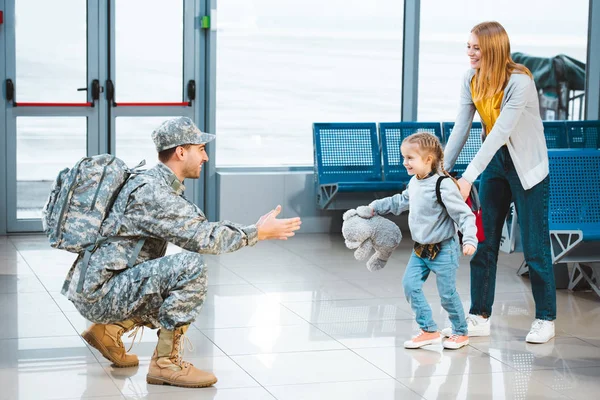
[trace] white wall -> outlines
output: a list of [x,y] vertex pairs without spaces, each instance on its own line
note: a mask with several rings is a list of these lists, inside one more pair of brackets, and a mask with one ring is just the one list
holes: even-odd
[[[299,216],[303,219],[301,233],[318,233],[341,232],[342,216],[344,210],[324,211],[317,208],[313,172],[253,172],[245,173],[238,171],[234,172],[217,172],[218,208],[218,220],[228,220],[245,224],[255,223],[259,217],[278,205],[282,204],[282,212],[281,217],[292,217]],[[367,204],[375,197],[371,196],[348,202],[345,208],[351,208],[361,204]],[[403,231],[407,231],[407,218],[405,213],[402,217],[393,218]],[[349,197],[357,198],[356,194]]]

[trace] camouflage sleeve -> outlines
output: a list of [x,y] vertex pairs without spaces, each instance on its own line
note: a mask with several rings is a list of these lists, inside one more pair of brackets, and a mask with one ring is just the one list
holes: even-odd
[[152,185],[143,185],[131,194],[128,203],[125,214],[128,226],[134,226],[140,235],[159,238],[192,252],[211,254],[217,254],[235,251],[245,246],[253,246],[259,240],[256,225],[243,226],[228,221],[214,222],[208,222],[200,208],[178,195],[162,188],[157,188]]

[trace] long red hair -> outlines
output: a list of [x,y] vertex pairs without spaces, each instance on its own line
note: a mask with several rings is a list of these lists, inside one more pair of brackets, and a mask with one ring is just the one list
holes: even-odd
[[478,23],[470,32],[477,36],[481,53],[481,66],[477,71],[475,75],[474,90],[473,97],[475,101],[491,97],[505,89],[512,73],[522,73],[532,77],[531,72],[525,66],[516,63],[511,59],[510,43],[508,34],[500,23],[494,21]]

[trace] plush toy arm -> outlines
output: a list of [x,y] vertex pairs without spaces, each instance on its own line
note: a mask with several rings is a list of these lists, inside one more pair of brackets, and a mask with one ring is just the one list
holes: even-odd
[[376,223],[373,234],[371,238],[376,253],[367,261],[367,268],[371,271],[375,271],[383,268],[393,252],[398,246],[402,238],[400,230],[396,224],[380,216],[372,218]]
[[361,242],[355,241],[345,240],[345,244],[348,249],[356,249],[363,243]]
[[393,252],[398,246],[399,243],[395,244],[390,243],[383,246],[377,246],[376,251],[376,255],[379,259],[387,261],[391,256]]
[[363,260],[367,258],[371,253],[373,250],[373,245],[371,241],[372,240],[365,240],[356,250],[354,253],[355,258],[358,260]]
[[388,259],[384,260],[383,260],[377,257],[379,255],[376,253],[368,260],[367,265],[368,270],[372,272],[382,269],[386,264]]

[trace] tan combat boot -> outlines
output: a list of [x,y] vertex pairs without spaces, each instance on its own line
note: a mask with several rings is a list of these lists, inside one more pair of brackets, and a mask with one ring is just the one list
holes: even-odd
[[93,347],[99,351],[105,358],[112,362],[114,366],[120,368],[133,367],[139,365],[139,361],[136,355],[127,353],[123,344],[121,337],[124,333],[130,331],[140,324],[133,320],[127,320],[114,324],[94,324],[82,333],[82,337]]
[[152,358],[147,376],[147,383],[161,385],[166,384],[176,386],[194,388],[211,386],[217,382],[217,378],[212,373],[206,372],[196,368],[190,363],[183,361],[181,357],[183,336],[187,330],[189,326],[183,326],[171,331],[161,329],[159,333],[159,338],[157,346]]

